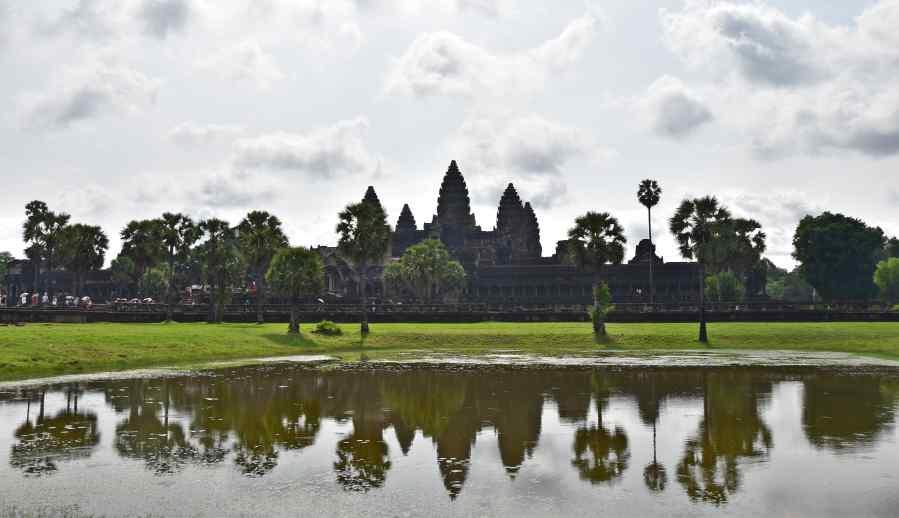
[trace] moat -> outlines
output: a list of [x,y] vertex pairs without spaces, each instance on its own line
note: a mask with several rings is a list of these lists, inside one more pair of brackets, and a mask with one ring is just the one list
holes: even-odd
[[899,403],[899,373],[870,370],[734,368],[630,369],[513,368],[315,369],[300,365],[270,364],[137,379],[87,381],[43,387],[10,385],[0,390],[0,514],[225,516],[230,515],[499,515],[532,516],[602,514],[610,516],[731,515],[894,516],[899,506],[897,407]]

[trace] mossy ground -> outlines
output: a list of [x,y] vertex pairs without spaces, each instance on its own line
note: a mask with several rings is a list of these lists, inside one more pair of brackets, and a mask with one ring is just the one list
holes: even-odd
[[0,327],[0,379],[21,379],[39,376],[159,366],[180,366],[208,362],[284,355],[325,354],[357,361],[363,351],[370,358],[422,356],[435,353],[464,354],[482,354],[505,350],[544,355],[573,355],[588,354],[601,350],[661,350],[712,349],[837,351],[899,359],[899,323],[709,323],[710,345],[697,342],[697,324],[608,324],[609,339],[596,343],[589,323],[486,323],[469,324],[373,324],[371,334],[361,343],[357,325],[341,324],[343,336],[322,336],[311,333],[313,325],[304,323],[302,336],[286,335],[286,324],[93,324],[35,324]]

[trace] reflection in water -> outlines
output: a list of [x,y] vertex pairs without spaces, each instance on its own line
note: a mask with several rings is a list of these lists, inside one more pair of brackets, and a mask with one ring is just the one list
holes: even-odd
[[773,445],[771,433],[760,416],[760,401],[770,396],[772,383],[758,380],[748,374],[733,372],[703,374],[703,413],[698,432],[686,442],[683,457],[677,468],[677,478],[691,500],[700,500],[716,504],[726,503],[729,495],[737,492],[740,482],[740,459],[759,459],[767,455]]
[[[121,459],[140,462],[154,475],[175,476],[190,468],[227,466],[244,477],[268,477],[284,461],[315,445],[325,422],[349,431],[328,444],[330,483],[348,492],[371,492],[389,485],[398,457],[410,455],[417,436],[433,444],[433,458],[447,495],[454,500],[461,495],[478,456],[473,457],[478,441],[485,433],[495,435],[498,463],[483,468],[502,475],[514,486],[517,477],[538,453],[543,428],[562,429],[569,457],[560,459],[574,481],[586,481],[597,493],[628,478],[629,463],[638,462],[635,479],[657,497],[672,493],[668,484],[670,476],[689,501],[723,505],[740,492],[746,464],[765,465],[776,442],[764,415],[778,382],[800,380],[803,384],[801,413],[795,412],[810,444],[819,449],[841,452],[875,446],[893,426],[899,385],[894,378],[879,376],[838,376],[817,374],[795,377],[745,370],[671,370],[614,372],[577,370],[500,370],[485,372],[413,370],[405,372],[335,372],[274,365],[231,369],[183,377],[99,382],[51,388],[48,392],[16,393],[13,398],[24,419],[14,429],[9,465],[28,476],[61,471],[60,463],[90,456],[100,443],[97,413],[79,410],[79,397],[99,393],[117,420],[109,423],[111,449]],[[672,400],[697,410],[685,425],[689,435],[674,448],[658,449],[670,432],[664,427]],[[632,421],[616,418],[615,407],[635,409]],[[66,404],[47,413],[47,393]],[[547,409],[554,409],[559,421],[548,417]]]
[[[80,393],[76,386],[66,390],[66,407],[51,417],[45,417],[45,405],[46,393],[42,391],[38,396],[28,396],[25,408],[25,421],[13,432],[17,442],[13,445],[10,455],[10,463],[12,467],[22,470],[26,475],[37,476],[54,473],[58,468],[57,463],[90,456],[94,447],[99,443],[100,437],[97,427],[97,414],[78,412],[78,400]],[[38,403],[37,415],[32,423],[31,415],[33,402]]]
[[899,394],[899,385],[893,380],[883,380],[871,383],[859,383],[857,379],[851,376],[827,376],[815,375],[805,381],[802,421],[808,440],[817,447],[832,450],[837,452],[865,448],[875,444],[880,436],[890,430],[894,422],[894,402]]

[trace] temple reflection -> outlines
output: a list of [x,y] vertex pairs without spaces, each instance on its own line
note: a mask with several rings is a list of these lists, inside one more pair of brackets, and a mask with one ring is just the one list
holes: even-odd
[[[387,485],[401,455],[431,455],[447,496],[454,500],[462,496],[472,470],[477,442],[488,434],[496,438],[495,462],[487,470],[502,470],[512,485],[538,454],[544,430],[553,430],[549,440],[568,448],[563,465],[572,479],[596,492],[634,475],[653,495],[671,494],[672,484],[690,501],[722,506],[741,490],[746,463],[767,463],[776,441],[764,415],[777,383],[795,378],[735,369],[608,372],[570,369],[546,371],[499,369],[488,373],[473,371],[329,371],[280,366],[265,366],[155,379],[104,381],[17,392],[11,396],[23,418],[14,430],[9,464],[27,476],[51,475],[67,461],[88,458],[101,442],[96,409],[83,409],[85,394],[99,394],[91,400],[113,410],[116,421],[106,443],[122,459],[140,462],[152,474],[171,477],[197,466],[226,466],[245,477],[265,477],[279,468],[279,463],[318,443],[324,423],[337,427],[338,439],[328,438],[328,470],[336,487],[355,492],[375,491]],[[802,377],[801,411],[796,413],[796,425],[815,448],[838,453],[877,445],[893,427],[899,384],[894,377],[813,375]],[[677,430],[687,429],[686,438],[671,451],[669,402],[696,410]],[[669,456],[657,444],[667,444]]]

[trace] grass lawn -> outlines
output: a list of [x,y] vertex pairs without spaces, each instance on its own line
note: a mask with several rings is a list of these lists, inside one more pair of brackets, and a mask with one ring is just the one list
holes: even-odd
[[7,380],[49,375],[148,367],[186,365],[212,361],[283,355],[326,354],[349,360],[358,360],[362,351],[371,358],[387,357],[401,353],[447,353],[474,354],[511,349],[538,354],[561,355],[589,354],[598,350],[630,350],[719,349],[837,351],[899,359],[899,323],[709,323],[710,343],[707,347],[697,343],[697,324],[608,324],[610,340],[599,344],[594,341],[589,323],[486,323],[464,324],[373,324],[370,336],[361,345],[357,325],[342,324],[343,336],[327,337],[311,334],[312,325],[304,324],[304,334],[298,338],[286,335],[286,324],[117,324],[104,324],[35,324],[0,327],[0,379]]

